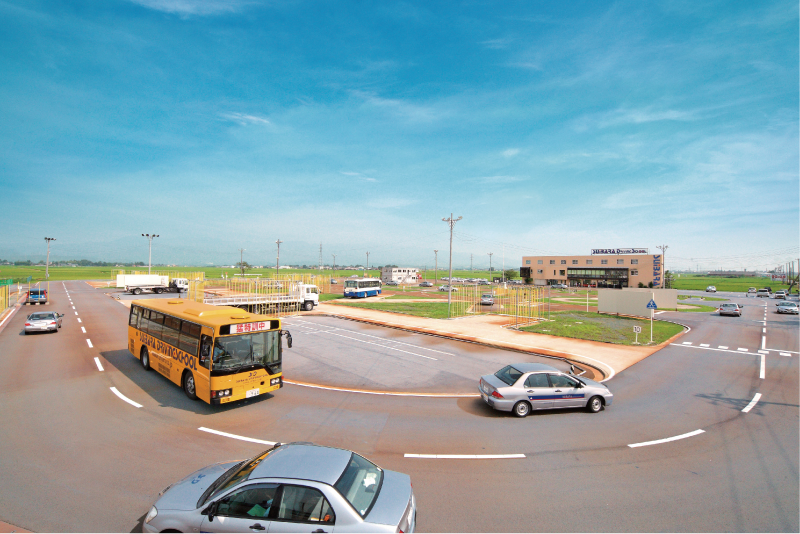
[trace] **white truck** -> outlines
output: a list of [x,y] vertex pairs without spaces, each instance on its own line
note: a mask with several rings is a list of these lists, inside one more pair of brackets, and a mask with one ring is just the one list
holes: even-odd
[[158,294],[165,292],[175,292],[188,291],[188,280],[184,278],[175,278],[170,281],[169,276],[155,275],[117,275],[117,287],[124,287],[125,291],[135,295],[139,295],[144,291],[149,291]]
[[316,285],[290,282],[287,288],[285,282],[280,282],[284,287],[280,293],[268,294],[249,294],[230,296],[218,296],[207,293],[203,301],[205,304],[241,307],[247,307],[257,305],[263,305],[279,307],[286,307],[299,304],[300,308],[305,311],[310,311],[319,304],[319,290]]

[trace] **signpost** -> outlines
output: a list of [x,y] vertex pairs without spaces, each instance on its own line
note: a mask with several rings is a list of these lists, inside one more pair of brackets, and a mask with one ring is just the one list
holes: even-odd
[[654,310],[658,309],[654,299],[654,295],[653,293],[651,299],[648,303],[646,307],[650,310],[651,314],[651,321],[650,343],[654,342],[653,341],[653,322]]
[[634,326],[633,328],[633,332],[634,332],[636,337],[635,340],[634,344],[639,344],[638,341],[638,333],[641,333],[641,327],[639,326]]

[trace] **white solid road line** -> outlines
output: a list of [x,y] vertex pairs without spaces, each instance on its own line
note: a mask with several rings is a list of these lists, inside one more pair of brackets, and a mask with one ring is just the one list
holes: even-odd
[[629,444],[628,447],[633,448],[652,445],[664,443],[678,440],[690,437],[704,433],[705,431],[699,428],[698,430],[677,436],[672,437],[659,440],[652,441],[633,444]]
[[760,374],[759,378],[761,379],[765,379],[765,359],[766,355],[765,354],[761,354]]
[[276,442],[266,441],[228,433],[215,430],[204,427],[199,427],[198,430],[209,433],[215,434],[221,436],[244,441],[261,444],[265,445],[272,446],[276,444]]
[[[765,336],[762,335],[762,344],[761,349],[765,349],[765,340],[766,340]],[[765,334],[765,329],[764,332]]]
[[706,347],[685,345],[681,344],[671,343],[670,345],[678,347],[687,348],[697,349],[702,350],[720,352],[726,352],[734,354],[751,355],[759,355],[755,352],[749,352],[748,349],[743,349],[741,348],[736,351],[727,349]]
[[82,333],[84,333],[85,335],[86,331],[84,327],[83,327],[81,327]]
[[434,459],[517,459],[526,458],[525,454],[484,455],[464,455],[442,454],[404,454],[404,457],[409,458]]
[[86,341],[89,347],[92,348],[93,348],[93,346],[90,340],[90,339],[87,338]]
[[111,391],[122,400],[132,405],[137,408],[141,408],[142,406],[143,405],[137,403],[126,397],[121,393],[118,391],[116,387],[110,387]]
[[104,369],[98,357],[95,357],[94,359],[99,371],[104,371]]
[[467,398],[480,397],[480,394],[431,394],[413,393],[387,392],[351,389],[299,383],[284,379],[283,383],[302,387],[350,393],[355,393],[375,395],[410,397],[443,398]]
[[769,351],[767,350],[763,350],[759,349],[757,352],[760,354],[769,354]]
[[761,394],[760,393],[756,393],[754,397],[751,401],[745,408],[741,410],[742,412],[747,413],[753,408],[760,399],[761,398]]

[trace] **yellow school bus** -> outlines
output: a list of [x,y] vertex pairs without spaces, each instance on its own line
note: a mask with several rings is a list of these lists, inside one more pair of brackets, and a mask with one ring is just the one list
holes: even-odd
[[209,305],[187,300],[150,299],[133,301],[129,317],[129,351],[140,360],[145,370],[153,369],[184,389],[187,396],[192,399],[199,398],[211,404],[221,404],[264,394],[282,388],[282,349],[281,336],[286,334],[289,348],[292,336],[286,331],[282,331],[280,319],[248,312],[233,307]]

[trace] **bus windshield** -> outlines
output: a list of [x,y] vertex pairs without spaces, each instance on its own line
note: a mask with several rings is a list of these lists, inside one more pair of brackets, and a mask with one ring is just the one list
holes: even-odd
[[277,330],[216,338],[214,348],[212,369],[216,371],[233,371],[249,366],[264,366],[272,375],[281,371],[281,332]]

